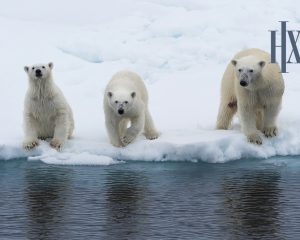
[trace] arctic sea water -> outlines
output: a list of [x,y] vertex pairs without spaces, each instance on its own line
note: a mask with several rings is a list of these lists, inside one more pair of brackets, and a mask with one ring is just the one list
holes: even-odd
[[269,159],[246,159],[223,163],[185,162],[155,162],[131,161],[105,166],[75,166],[49,165],[39,161],[30,161],[23,159],[0,161],[0,239],[173,239],[299,239],[300,209],[300,157],[277,157]]

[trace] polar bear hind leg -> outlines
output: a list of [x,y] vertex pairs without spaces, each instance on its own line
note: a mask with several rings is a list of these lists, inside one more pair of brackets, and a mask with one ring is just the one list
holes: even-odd
[[222,129],[227,130],[229,127],[231,123],[232,119],[234,115],[237,111],[237,101],[236,99],[231,97],[225,100],[222,100],[219,108],[219,112],[218,114],[216,128],[218,129]]
[[55,121],[55,126],[53,139],[51,140],[50,145],[54,148],[58,150],[60,150],[67,139],[69,134],[68,131],[70,126],[69,123],[68,114],[64,112],[60,112]]

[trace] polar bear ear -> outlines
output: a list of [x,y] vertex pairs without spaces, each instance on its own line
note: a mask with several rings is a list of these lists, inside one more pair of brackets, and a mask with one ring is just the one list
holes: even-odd
[[24,66],[25,73],[26,71],[28,74],[29,68],[28,66]]
[[265,65],[267,63],[264,61],[260,61],[259,64],[259,65],[262,69]]
[[136,96],[136,92],[132,92],[131,95],[132,99],[133,98]]
[[232,65],[235,66],[237,65],[237,60],[233,59],[231,62]]
[[111,93],[113,92],[108,92],[107,94],[109,98],[111,98],[113,94]]
[[48,65],[50,69],[53,69],[53,65],[54,66],[52,62],[49,62]]

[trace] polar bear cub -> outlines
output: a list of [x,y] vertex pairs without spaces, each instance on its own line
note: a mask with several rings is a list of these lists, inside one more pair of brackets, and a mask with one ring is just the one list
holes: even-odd
[[[107,131],[111,144],[117,147],[127,146],[130,143],[144,130],[144,134],[147,139],[154,139],[158,138],[159,134],[154,126],[153,121],[148,108],[148,95],[146,87],[142,80],[136,73],[129,71],[120,71],[113,76],[107,86],[105,91],[103,105],[104,103],[105,120]],[[127,127],[130,122],[130,128]]]
[[268,53],[258,49],[247,49],[236,54],[234,58],[228,66],[223,76],[221,90],[221,101],[217,121],[217,129],[228,129],[234,114],[238,112],[241,123],[242,130],[247,137],[248,141],[257,144],[262,144],[262,140],[260,131],[267,137],[273,137],[277,135],[277,131],[276,119],[279,113],[281,106],[282,98],[284,91],[284,82],[282,74],[280,72],[280,68],[277,63],[271,64],[271,59]]
[[38,64],[30,66],[25,66],[24,69],[28,76],[29,82],[29,87],[26,94],[24,108],[24,123],[25,139],[23,143],[23,147],[28,150],[33,148],[39,144],[38,139],[53,138],[49,144],[54,148],[60,151],[67,138],[71,137],[74,128],[74,124],[72,111],[63,94],[59,88],[55,84],[52,78],[53,63],[47,64]]

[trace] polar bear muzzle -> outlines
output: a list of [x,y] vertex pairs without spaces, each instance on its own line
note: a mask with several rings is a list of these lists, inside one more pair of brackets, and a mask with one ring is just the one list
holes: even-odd
[[240,85],[243,87],[247,87],[249,83],[249,76],[245,73],[243,73],[240,77]]
[[35,76],[38,78],[42,77],[43,75],[41,70],[40,69],[36,69],[35,72]]

